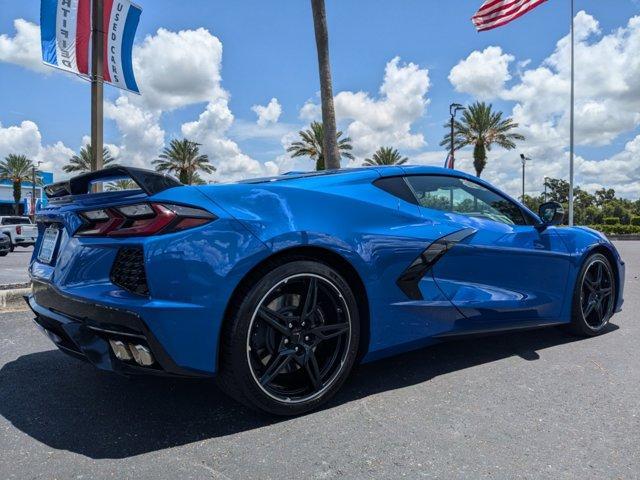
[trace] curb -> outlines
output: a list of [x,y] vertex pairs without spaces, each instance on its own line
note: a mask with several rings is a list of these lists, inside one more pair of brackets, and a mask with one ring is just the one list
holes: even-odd
[[5,311],[21,309],[26,306],[26,304],[23,297],[31,293],[31,289],[27,284],[21,288],[4,289],[0,290],[0,312]]
[[607,236],[610,240],[623,241],[636,241],[640,240],[640,234],[631,234],[619,235],[615,235],[611,234],[613,235],[607,235]]

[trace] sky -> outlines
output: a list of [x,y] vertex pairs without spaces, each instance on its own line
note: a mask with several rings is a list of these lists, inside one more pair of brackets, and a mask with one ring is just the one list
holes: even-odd
[[[444,165],[446,153],[439,143],[445,133],[449,104],[486,101],[513,118],[527,139],[512,151],[491,149],[484,177],[515,196],[520,196],[520,152],[532,158],[527,168],[527,193],[541,192],[544,176],[568,179],[569,107],[569,0],[551,0],[508,26],[477,34],[470,19],[482,0],[326,0],[336,110],[340,129],[352,138],[356,160],[342,166],[358,166],[380,146],[396,147],[414,164]],[[150,168],[151,162],[172,139],[185,137],[199,143],[218,170],[209,180],[228,181],[314,167],[310,159],[291,159],[285,150],[300,130],[319,117],[319,82],[310,2],[306,0],[183,0],[138,0],[143,11],[134,49],[134,68],[142,95],[138,96],[105,86],[105,141],[118,162]],[[576,182],[591,192],[603,187],[614,188],[624,198],[640,198],[640,44],[640,3],[636,0],[576,0]],[[90,90],[88,82],[42,65],[39,41],[39,0],[0,0],[0,159],[9,153],[25,153],[63,179],[62,166],[88,139],[90,128]],[[457,168],[473,173],[471,149],[458,153]]]

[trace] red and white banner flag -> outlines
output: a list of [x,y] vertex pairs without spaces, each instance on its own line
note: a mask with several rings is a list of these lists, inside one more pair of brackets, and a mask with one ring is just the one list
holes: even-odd
[[471,19],[479,32],[493,29],[508,24],[548,0],[486,0],[479,10]]
[[[92,4],[91,0],[41,0],[41,37],[43,62],[48,65],[89,78],[91,69]],[[104,45],[104,81],[120,88],[139,93],[133,70],[132,54],[134,39],[142,9],[128,0],[104,0],[103,27],[105,32]]]

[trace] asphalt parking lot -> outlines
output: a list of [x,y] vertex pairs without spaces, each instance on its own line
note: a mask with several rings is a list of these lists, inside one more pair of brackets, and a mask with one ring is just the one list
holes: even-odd
[[361,367],[326,409],[295,419],[275,419],[244,409],[222,395],[209,382],[159,379],[128,379],[105,374],[60,353],[32,326],[28,313],[0,313],[0,479],[49,478],[266,479],[295,478],[327,479],[336,478],[557,479],[638,479],[640,475],[640,327],[636,318],[640,308],[640,242],[621,242],[617,244],[627,263],[626,303],[624,312],[616,316],[606,335],[581,341],[556,328],[451,342]]
[[27,269],[33,251],[33,247],[24,248],[22,247],[16,247],[13,252],[4,257],[0,257],[0,286],[11,284],[20,284],[27,283],[29,280]]

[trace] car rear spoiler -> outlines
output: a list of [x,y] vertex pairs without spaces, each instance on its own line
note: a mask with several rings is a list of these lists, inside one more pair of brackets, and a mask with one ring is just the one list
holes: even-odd
[[89,188],[93,182],[102,181],[106,181],[110,179],[129,178],[135,182],[147,195],[154,195],[167,189],[184,185],[176,179],[169,175],[150,170],[131,167],[119,166],[115,166],[93,172],[86,173],[72,178],[68,181],[60,182],[49,185],[44,188],[45,193],[49,199],[60,198],[71,195],[80,195],[89,193]]

